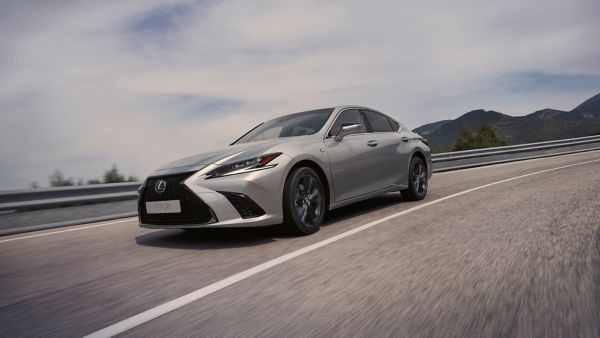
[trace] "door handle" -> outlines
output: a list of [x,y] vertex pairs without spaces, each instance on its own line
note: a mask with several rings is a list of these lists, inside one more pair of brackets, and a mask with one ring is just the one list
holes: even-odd
[[403,137],[402,136],[401,141],[405,142],[409,142],[410,139],[407,137]]
[[367,145],[371,147],[374,147],[378,145],[380,143],[376,140],[371,140],[367,142]]

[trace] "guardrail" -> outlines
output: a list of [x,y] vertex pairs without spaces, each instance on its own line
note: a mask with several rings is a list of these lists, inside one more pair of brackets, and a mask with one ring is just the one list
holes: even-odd
[[[542,142],[491,148],[433,154],[432,159],[434,172],[441,172],[516,161],[588,151],[595,150],[600,150],[600,136],[593,136]],[[119,201],[135,199],[140,182],[121,183],[53,188],[20,190],[0,192],[0,212],[9,210],[22,211],[77,205]]]
[[588,151],[600,150],[600,135],[592,136],[524,144],[508,146],[462,151],[433,154],[432,157],[434,172],[442,172],[510,162],[539,158],[569,154]]
[[91,185],[73,186],[49,188],[29,189],[4,191],[0,191],[0,204],[10,202],[15,202],[69,197],[95,195],[115,193],[126,192],[135,192],[141,183],[139,182],[126,182],[122,183],[103,184]]
[[122,183],[90,185],[37,189],[16,190],[0,192],[0,211],[6,211],[10,210],[19,211],[25,211],[83,204],[89,204],[118,201],[135,199],[137,196],[137,190],[141,184],[140,182],[128,182]]

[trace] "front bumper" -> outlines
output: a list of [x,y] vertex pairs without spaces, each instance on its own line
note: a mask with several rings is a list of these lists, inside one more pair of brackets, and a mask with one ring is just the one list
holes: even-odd
[[[282,204],[283,186],[285,182],[285,164],[290,160],[283,154],[278,160],[278,165],[272,168],[241,174],[208,179],[203,174],[211,170],[210,166],[196,173],[191,173],[181,183],[187,194],[199,200],[201,204],[208,207],[213,217],[207,222],[205,217],[203,223],[179,221],[169,222],[166,218],[159,223],[149,221],[143,205],[147,200],[145,193],[155,187],[147,185],[141,189],[138,205],[140,226],[144,228],[156,229],[177,228],[204,228],[227,227],[252,227],[278,224],[283,221]],[[248,204],[240,205],[240,198],[243,203],[243,196],[247,196],[260,210],[253,213],[258,216],[248,215]],[[181,212],[186,212],[183,204]]]

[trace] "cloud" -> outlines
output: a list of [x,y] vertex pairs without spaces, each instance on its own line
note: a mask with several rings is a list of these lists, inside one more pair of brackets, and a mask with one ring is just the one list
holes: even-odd
[[530,92],[534,91],[551,92],[556,91],[560,92],[588,90],[598,91],[600,87],[600,75],[576,74],[559,74],[530,71],[528,72],[521,72],[512,74],[508,74],[502,77],[498,83],[511,91],[522,92]]
[[236,99],[185,94],[181,95],[177,94],[153,94],[142,96],[136,100],[131,99],[130,109],[138,109],[142,110],[150,104],[155,108],[152,111],[146,110],[146,115],[152,114],[157,118],[167,118],[170,120],[176,119],[178,123],[196,123],[212,119],[219,119],[225,116],[233,114],[243,107],[243,102]]
[[135,16],[127,26],[127,30],[128,30],[135,34],[153,36],[160,35],[164,35],[183,28],[184,23],[183,21],[190,16],[193,9],[192,5],[188,3],[176,3],[153,8],[140,14],[139,16]]
[[148,1],[126,1],[78,2],[65,1],[3,2],[0,6],[0,35],[3,45],[0,55],[0,155],[4,159],[0,164],[0,189],[25,187],[34,179],[43,185],[54,168],[61,168],[68,176],[97,177],[114,162],[127,174],[144,175],[162,163],[224,145],[263,120],[286,113],[341,104],[361,104],[384,110],[410,126],[453,117],[475,108],[495,109],[511,114],[525,114],[546,106],[567,110],[600,91],[597,80],[600,75],[600,47],[597,43],[599,2],[582,0],[554,4],[540,0],[485,3],[473,0],[444,2],[352,1]]

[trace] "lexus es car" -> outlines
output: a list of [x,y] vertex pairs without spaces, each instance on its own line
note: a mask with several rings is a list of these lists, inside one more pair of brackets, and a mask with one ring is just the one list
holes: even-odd
[[426,196],[431,172],[430,150],[426,140],[385,114],[369,108],[357,106],[338,106],[338,107],[305,111],[272,119],[257,126],[223,149],[186,158],[167,164],[151,173],[138,192],[139,226],[146,228],[179,228],[188,229],[212,227],[262,226],[280,224],[293,233],[303,235],[318,232],[327,211],[394,191],[400,191],[405,200],[421,200]]

